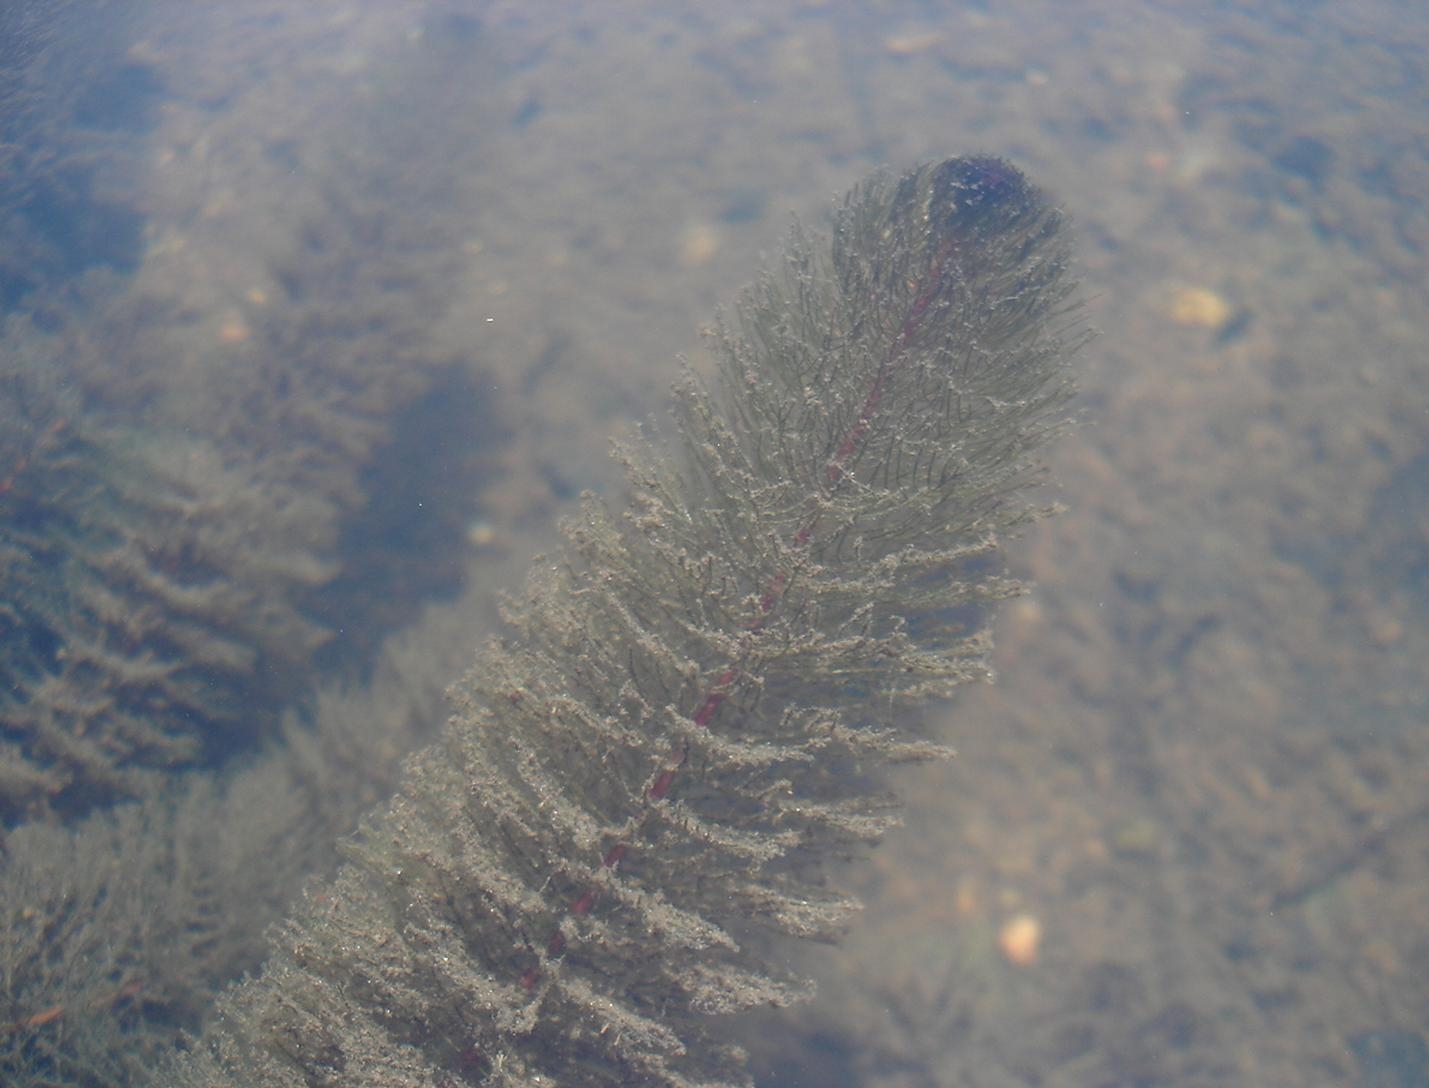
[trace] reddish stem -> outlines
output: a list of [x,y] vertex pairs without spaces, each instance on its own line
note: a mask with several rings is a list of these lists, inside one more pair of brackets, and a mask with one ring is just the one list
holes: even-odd
[[[944,267],[954,248],[953,238],[946,238],[939,247],[920,292],[908,309],[896,340],[876,374],[857,419],[836,450],[827,468],[827,482],[831,487],[838,484],[869,429],[895,365],[908,348],[927,310],[941,289]],[[706,728],[743,673],[742,665],[734,662],[715,677],[690,720],[698,726]],[[747,624],[740,660],[746,659],[751,636],[763,627],[788,586],[790,571],[777,571],[759,600],[756,613]],[[680,745],[668,755],[665,766],[645,792],[647,803],[664,799],[688,758],[688,746]],[[593,884],[566,908],[571,916],[582,917],[593,911],[600,892]],[[819,515],[815,511],[790,541],[796,550],[805,549],[812,541]],[[602,858],[602,868],[614,871],[628,853],[629,844],[617,841]],[[545,947],[549,957],[561,956],[568,944],[558,925],[552,932]],[[520,985],[531,991],[540,977],[540,964],[532,964],[521,976]]]

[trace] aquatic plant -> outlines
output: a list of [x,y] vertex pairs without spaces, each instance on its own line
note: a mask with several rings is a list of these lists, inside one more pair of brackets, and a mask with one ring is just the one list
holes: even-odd
[[[287,715],[282,742],[221,780],[199,772],[184,776],[161,795],[101,810],[68,825],[33,820],[6,833],[0,895],[0,1079],[5,1088],[119,1088],[151,1084],[153,1066],[185,1029],[196,1030],[222,987],[262,964],[265,929],[282,918],[304,883],[330,875],[338,867],[334,842],[350,832],[363,812],[392,793],[403,756],[431,734],[442,713],[442,693],[478,623],[445,607],[430,610],[421,637],[411,630],[387,640],[369,686],[324,685],[305,716]],[[431,646],[438,639],[453,648],[445,654]]]
[[452,692],[456,711],[440,741],[411,759],[396,797],[348,847],[349,862],[332,882],[314,889],[275,937],[265,971],[224,998],[217,1021],[166,1077],[181,1086],[717,1085],[744,1082],[741,1054],[712,1028],[721,1014],[796,1000],[809,988],[774,965],[769,936],[834,937],[856,905],[829,882],[829,863],[876,840],[897,818],[879,768],[943,754],[920,727],[919,705],[985,673],[990,606],[1021,588],[1001,571],[1000,541],[1040,512],[1025,493],[1040,478],[1035,453],[1059,429],[1072,385],[1067,359],[1087,336],[1074,297],[1064,219],[1016,169],[995,158],[930,163],[899,178],[880,174],[854,190],[838,210],[829,244],[795,230],[782,263],[760,278],[715,335],[721,370],[711,387],[688,375],[677,387],[678,438],[621,446],[632,498],[622,513],[589,496],[560,556],[538,561],[509,624]]
[[[253,255],[259,289],[223,300],[219,327],[209,297],[177,289],[162,253],[135,279],[91,269],[71,281],[43,280],[0,325],[0,911],[0,1083],[15,1088],[141,1084],[152,1057],[197,1023],[222,986],[261,962],[262,935],[307,881],[336,868],[334,842],[364,810],[390,794],[400,758],[440,723],[440,691],[458,667],[439,652],[403,650],[400,631],[459,557],[483,447],[467,431],[483,414],[471,365],[435,348],[429,331],[453,289],[452,223],[467,214],[450,187],[464,173],[485,113],[474,106],[443,130],[411,127],[412,101],[431,102],[432,83],[466,104],[494,70],[472,64],[472,49],[447,47],[439,80],[433,50],[406,42],[381,96],[347,100],[328,121],[329,136],[303,145],[313,187]],[[399,548],[424,571],[392,585],[389,556]],[[375,691],[320,675],[339,664],[372,679]],[[343,656],[313,653],[335,627],[343,630]],[[169,52],[163,86],[183,96],[183,75]],[[440,517],[412,516],[411,499],[440,510]],[[211,42],[199,41],[201,60],[212,66]]]
[[[275,511],[253,476],[229,466],[202,440],[123,427],[89,410],[69,360],[82,350],[16,316],[6,324],[0,366],[0,679],[0,814],[13,817],[20,809],[77,808],[151,789],[153,770],[199,759],[204,741],[194,723],[255,722],[252,675],[264,661],[304,661],[325,635],[287,602],[295,586],[318,583],[329,571],[307,551],[300,510]],[[261,526],[265,547],[253,546],[254,526]]]
[[[471,55],[412,48],[382,71],[394,86],[379,99],[337,107],[328,138],[304,149],[314,185],[254,259],[255,288],[223,304],[219,326],[209,298],[194,303],[160,268],[135,281],[97,271],[26,290],[26,311],[0,326],[0,822],[51,812],[67,816],[156,791],[175,768],[216,767],[276,735],[279,710],[312,686],[317,669],[340,656],[315,654],[341,628],[344,667],[365,668],[380,636],[458,576],[433,586],[404,574],[405,595],[392,592],[389,532],[428,533],[432,569],[452,568],[475,491],[475,452],[454,458],[450,444],[479,412],[472,365],[437,347],[431,330],[455,289],[452,224],[464,214],[454,193],[476,135],[484,111],[464,108],[462,125],[412,131],[412,100],[428,103],[437,65],[452,78],[435,81],[456,101],[478,100],[488,74],[468,74]],[[444,521],[416,517],[368,490],[423,475],[422,454],[448,466],[443,483],[472,492],[443,504]],[[403,426],[428,395],[472,407],[465,420],[425,413],[425,449],[400,444]]]

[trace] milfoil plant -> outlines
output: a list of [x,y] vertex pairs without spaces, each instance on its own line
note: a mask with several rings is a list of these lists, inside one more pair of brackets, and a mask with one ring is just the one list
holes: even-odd
[[560,555],[537,562],[508,625],[453,691],[455,712],[439,743],[412,757],[398,794],[348,845],[348,862],[332,883],[313,889],[276,935],[266,969],[225,996],[210,1028],[159,1080],[188,1087],[725,1086],[748,1083],[741,1052],[718,1029],[723,1015],[801,998],[810,987],[771,965],[774,935],[830,939],[857,905],[830,882],[831,864],[877,840],[897,818],[880,768],[942,753],[921,731],[919,705],[985,673],[991,604],[1020,590],[1001,568],[1000,542],[1040,511],[1027,494],[1041,473],[1035,454],[1062,427],[1073,386],[1067,360],[1088,337],[1071,280],[1065,219],[1014,167],[996,158],[956,158],[860,184],[835,212],[831,240],[793,231],[783,261],[757,281],[714,335],[721,370],[709,384],[688,374],[676,388],[677,436],[620,447],[631,499],[619,512],[589,495]]

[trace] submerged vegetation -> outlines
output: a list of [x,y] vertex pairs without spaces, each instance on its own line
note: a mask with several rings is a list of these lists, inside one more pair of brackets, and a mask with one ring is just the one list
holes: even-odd
[[[9,238],[72,247],[6,281],[0,324],[0,886],[0,1081],[15,1087],[143,1084],[159,1052],[198,1024],[218,988],[258,963],[262,933],[306,881],[333,869],[335,839],[390,791],[399,759],[441,720],[440,692],[456,661],[403,643],[397,627],[459,584],[464,525],[478,500],[488,449],[471,434],[491,413],[477,393],[479,368],[437,347],[430,332],[451,297],[451,186],[465,162],[446,153],[460,126],[423,148],[403,96],[432,94],[394,59],[390,97],[327,107],[336,145],[310,148],[323,189],[254,247],[253,287],[219,312],[180,277],[90,259],[87,239],[44,233],[38,211],[56,165],[80,159],[142,219],[145,206],[117,177],[128,160],[105,142],[140,144],[135,118],[95,112],[96,100],[40,94],[58,66],[80,70],[74,85],[120,92],[115,80],[170,87],[183,107],[181,61],[140,81],[121,25],[110,39],[60,19],[89,5],[7,5],[0,19],[4,85],[5,164],[0,203]],[[386,128],[398,155],[367,154],[343,132]],[[455,55],[414,43],[404,56],[425,74]],[[442,86],[467,101],[488,72],[459,69]],[[429,503],[430,517],[373,495],[380,486]],[[416,579],[392,566],[394,537],[423,568]],[[182,219],[155,251],[183,254]],[[414,412],[426,415],[421,450],[412,441]],[[24,31],[51,35],[25,48]]]
[[[435,728],[439,687],[458,667],[387,635],[413,599],[451,587],[451,559],[480,480],[468,433],[496,416],[478,402],[475,365],[437,348],[431,332],[457,282],[452,236],[464,161],[447,150],[482,136],[473,24],[444,19],[376,95],[340,107],[328,148],[273,144],[273,159],[322,179],[245,272],[211,296],[183,282],[185,236],[225,205],[204,195],[189,219],[158,228],[128,170],[162,96],[183,93],[182,66],[158,46],[125,51],[125,34],[86,37],[77,51],[16,47],[36,24],[0,24],[8,123],[0,209],[18,242],[0,264],[0,814],[6,826],[0,893],[0,1079],[19,1088],[147,1084],[184,1032],[198,1032],[220,988],[263,962],[262,930],[281,917],[304,881],[320,881],[255,980],[232,993],[171,1078],[192,1084],[477,1082],[716,1083],[742,1079],[740,1053],[708,1026],[714,1015],[793,1000],[809,989],[766,956],[770,934],[832,937],[855,904],[826,881],[826,863],[875,840],[897,817],[877,768],[942,753],[918,734],[913,707],[983,672],[991,603],[1018,590],[1000,571],[999,540],[1036,513],[1021,496],[1072,387],[1065,362],[1085,334],[1072,301],[1063,219],[1016,170],[996,159],[955,160],[869,181],[849,195],[829,240],[795,234],[783,264],[756,283],[717,340],[725,371],[708,391],[690,378],[677,389],[682,438],[625,450],[633,504],[623,516],[590,499],[557,566],[533,574],[507,640],[493,644],[456,693],[460,713],[439,744],[416,756],[389,810],[399,757]],[[425,541],[435,574],[391,595],[390,541]],[[411,98],[450,97],[451,131],[411,125]],[[366,809],[375,813],[338,874],[333,844]],[[63,69],[82,90],[49,100],[31,93]],[[313,691],[333,665],[374,683]],[[90,223],[111,246],[58,227]]]
[[[342,147],[313,150],[323,198],[291,214],[291,229],[255,274],[262,278],[214,331],[190,300],[73,260],[0,322],[0,819],[76,815],[119,800],[149,796],[175,767],[217,767],[276,735],[279,712],[311,685],[316,651],[342,629],[346,648],[376,645],[370,626],[393,616],[322,595],[323,587],[392,572],[376,553],[385,546],[383,516],[413,538],[423,518],[373,502],[368,481],[396,471],[382,462],[404,412],[434,390],[482,419],[471,372],[434,344],[429,330],[450,297],[453,261],[443,224],[460,164],[411,145],[400,94],[332,122],[391,137],[381,156]],[[77,153],[62,141],[95,113],[81,96],[60,119],[50,103],[23,136],[56,145],[30,154],[29,187],[7,180],[2,211],[25,237],[55,173],[41,164]],[[448,413],[444,432],[429,432],[425,456],[443,458],[447,499],[431,526],[453,550],[479,484],[480,452],[451,453],[448,441],[468,428]],[[133,62],[87,47],[87,85],[125,78]],[[410,473],[422,468],[409,443],[397,449]],[[44,75],[59,62],[43,49]],[[424,589],[453,588],[451,577]]]
[[771,935],[829,939],[856,905],[829,880],[828,863],[877,840],[897,816],[876,772],[885,764],[941,755],[918,731],[918,705],[984,673],[990,604],[1019,591],[1000,571],[999,542],[1036,513],[1021,493],[1038,479],[1035,454],[1057,429],[1072,386],[1067,359],[1087,336],[1074,300],[1063,217],[1012,167],[997,159],[950,159],[897,178],[880,175],[849,194],[828,242],[794,234],[782,264],[752,287],[717,342],[723,369],[711,390],[691,378],[678,387],[679,439],[668,448],[642,443],[624,451],[633,498],[620,514],[591,496],[556,560],[537,563],[510,623],[453,693],[458,711],[440,741],[411,760],[394,801],[368,823],[335,881],[314,891],[277,935],[263,973],[224,999],[219,1020],[166,1082],[193,1088],[302,1085],[720,1085],[746,1082],[740,1051],[710,1026],[724,1013],[791,1002],[808,990],[764,951]]

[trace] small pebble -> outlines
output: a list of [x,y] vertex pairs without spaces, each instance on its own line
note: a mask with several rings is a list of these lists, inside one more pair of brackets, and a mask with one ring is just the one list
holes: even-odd
[[1038,960],[1042,935],[1042,925],[1037,918],[1029,914],[1018,914],[1004,923],[998,934],[998,948],[1006,960],[1014,966],[1025,967],[1035,965]]

